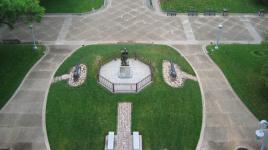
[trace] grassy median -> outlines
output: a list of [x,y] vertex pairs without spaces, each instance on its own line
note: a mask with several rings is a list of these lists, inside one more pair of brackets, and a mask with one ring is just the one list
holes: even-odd
[[[63,81],[51,85],[48,98],[46,119],[48,135],[51,148],[54,150],[64,149],[69,150],[77,149],[82,150],[103,150],[105,137],[109,131],[116,131],[117,115],[117,107],[118,103],[123,101],[132,102],[133,106],[132,115],[132,131],[139,131],[143,139],[143,149],[178,149],[182,150],[195,149],[198,141],[201,128],[202,118],[202,107],[201,96],[198,82],[194,81],[187,81],[183,88],[174,89],[168,86],[164,81],[162,77],[162,60],[167,59],[171,59],[176,63],[180,65],[183,70],[191,74],[194,74],[193,70],[183,57],[173,49],[167,46],[159,45],[93,45],[84,47],[75,52],[70,58],[68,58],[58,70],[56,75],[67,73],[72,66],[78,63],[83,63],[87,65],[88,69],[88,74],[86,82],[80,87],[76,88],[69,87],[67,83]],[[154,70],[154,78],[153,83],[137,94],[113,94],[97,84],[96,75],[96,59],[101,57],[106,58],[113,56],[120,53],[120,49],[125,47],[128,48],[130,54],[136,53],[151,60]]]

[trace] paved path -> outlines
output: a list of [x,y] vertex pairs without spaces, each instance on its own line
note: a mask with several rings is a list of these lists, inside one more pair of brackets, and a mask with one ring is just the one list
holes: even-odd
[[56,70],[66,57],[70,55],[78,46],[66,46],[56,46],[50,47],[49,51],[32,69],[27,75],[19,88],[14,95],[5,106],[1,109],[0,114],[0,147],[11,147],[15,150],[44,150],[49,149],[47,141],[46,130],[44,122],[45,118],[46,100],[47,93],[54,74]]
[[221,70],[214,63],[202,50],[202,46],[198,45],[185,46],[179,45],[174,45],[173,47],[184,56],[187,60],[192,66],[196,73],[199,81],[202,94],[203,104],[203,127],[201,137],[197,149],[206,150],[233,150],[239,146],[243,146],[249,148],[250,150],[257,149],[256,140],[254,135],[258,125],[258,121],[246,107],[235,93],[229,84]]
[[[252,15],[246,15],[238,14],[225,17],[216,16],[214,17],[205,17],[201,15],[197,17],[190,17],[181,14],[175,17],[168,17],[159,12],[155,12],[147,8],[145,0],[112,0],[107,2],[107,8],[98,12],[92,14],[78,15],[46,15],[41,23],[34,24],[37,39],[48,45],[60,44],[65,46],[53,46],[50,51],[29,73],[19,89],[15,94],[0,112],[0,146],[12,146],[17,149],[37,150],[50,149],[47,142],[46,129],[44,124],[45,118],[46,97],[53,75],[57,68],[69,54],[71,54],[79,45],[97,43],[135,42],[167,44],[184,44],[185,46],[178,45],[174,46],[187,58],[197,73],[203,97],[204,112],[203,128],[201,137],[197,149],[212,150],[231,149],[238,145],[243,145],[253,149],[255,145],[254,137],[254,132],[257,120],[247,109],[233,91],[220,70],[202,51],[200,45],[192,46],[185,44],[198,44],[214,42],[216,38],[217,25],[221,23],[224,27],[222,37],[222,42],[227,43],[259,43],[263,35],[264,31],[268,30],[268,17],[259,17]],[[25,41],[31,41],[30,31],[27,25],[23,23],[17,23],[15,30],[10,31],[6,28],[0,28],[0,39],[16,38]],[[154,5],[158,3],[154,0]]]
[[131,103],[126,103],[126,102],[124,103],[119,103],[118,106],[118,114],[117,131],[117,141],[116,145],[115,150],[132,150],[132,146],[131,129],[131,110],[132,108]]
[[[110,42],[156,42],[160,43],[173,42],[192,42],[196,41],[201,42],[214,42],[216,38],[217,25],[221,23],[224,26],[222,40],[226,42],[232,42],[253,43],[260,42],[260,37],[257,33],[262,33],[268,29],[267,25],[268,21],[268,17],[259,17],[252,15],[245,15],[241,14],[226,16],[228,17],[215,16],[205,17],[201,15],[197,17],[189,17],[186,15],[181,14],[174,17],[167,17],[161,13],[157,13],[150,9],[145,4],[145,0],[110,0],[108,4],[107,8],[96,13],[81,15],[46,15],[41,23],[34,25],[37,39],[50,44],[67,44],[71,43],[78,44],[86,44],[90,42],[101,42],[105,43]],[[0,39],[9,38],[17,38],[26,41],[31,41],[30,29],[24,23],[18,23],[14,31],[10,31],[7,29],[1,30]],[[157,0],[153,0],[154,4],[157,4]]]

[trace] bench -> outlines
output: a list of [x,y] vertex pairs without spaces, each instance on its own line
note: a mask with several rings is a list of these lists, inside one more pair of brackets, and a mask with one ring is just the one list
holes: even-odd
[[188,16],[198,16],[198,12],[195,10],[192,10],[188,11]]
[[205,11],[204,14],[206,16],[215,16],[216,15],[216,11],[212,10],[213,9],[209,9]]
[[107,150],[114,150],[114,132],[109,132],[108,135],[108,143]]
[[22,42],[20,40],[16,39],[4,39],[2,40],[3,44],[19,44]]
[[133,132],[133,150],[141,150],[140,147],[141,147],[140,142],[140,137],[139,132]]
[[167,16],[176,16],[177,15],[177,11],[175,10],[169,10],[171,11],[167,11]]

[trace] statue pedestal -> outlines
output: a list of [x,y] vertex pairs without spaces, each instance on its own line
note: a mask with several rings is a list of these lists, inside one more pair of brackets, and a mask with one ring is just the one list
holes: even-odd
[[120,66],[119,75],[118,77],[121,78],[132,78],[132,74],[130,66]]

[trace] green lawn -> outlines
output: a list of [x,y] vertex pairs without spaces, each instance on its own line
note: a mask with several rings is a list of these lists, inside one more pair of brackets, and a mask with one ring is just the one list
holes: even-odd
[[264,9],[268,12],[268,6],[263,4],[261,0],[160,0],[161,2],[161,8],[164,10],[176,10],[180,12],[186,12],[192,8],[198,11],[199,12],[203,12],[208,9],[210,8],[218,12],[222,12],[223,8],[227,8],[230,12],[237,13],[255,13],[260,9]]
[[7,102],[18,87],[22,80],[29,70],[34,64],[43,54],[43,47],[36,51],[32,51],[32,45],[16,44],[17,45],[5,44],[0,44],[0,80],[0,110],[3,106]]
[[225,75],[238,95],[239,95],[242,100],[258,119],[268,119],[268,89],[265,88],[263,80],[261,80],[261,71],[265,63],[268,64],[268,45],[262,45],[221,45],[219,50],[211,52],[212,46],[208,46],[209,54],[212,58],[219,66],[223,71]]
[[[162,59],[171,59],[180,65],[184,71],[194,75],[194,73],[190,66],[176,51],[169,47],[158,45],[93,45],[84,47],[77,51],[69,58],[68,58],[58,70],[56,75],[67,73],[72,66],[78,63],[82,63],[87,64],[88,70],[88,77],[85,83],[81,87],[75,88],[69,87],[67,83],[62,81],[51,85],[49,92],[46,114],[46,122],[49,141],[52,150],[71,150],[75,149],[84,150],[103,150],[105,135],[110,131],[116,131],[117,113],[117,108],[118,102],[128,101],[133,103],[132,122],[132,131],[138,131],[142,134],[144,150],[158,149],[177,150],[194,150],[198,141],[201,128],[202,116],[202,107],[201,96],[198,82],[194,81],[187,81],[184,87],[177,89],[167,86],[163,80],[162,75]],[[109,92],[101,86],[97,84],[96,77],[96,58],[107,58],[116,54],[120,54],[120,48],[128,47],[130,54],[135,52],[151,60],[154,68],[154,79],[153,83],[138,94],[113,94]]]
[[88,12],[92,10],[92,8],[97,9],[101,7],[104,3],[104,0],[41,0],[41,6],[44,6],[46,10],[47,13],[79,13]]

